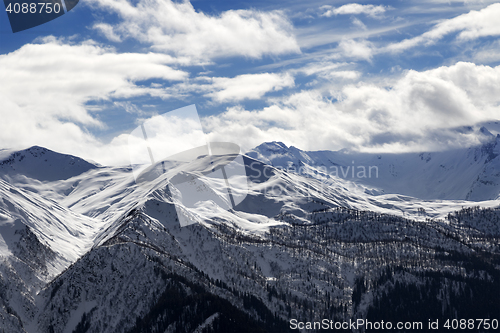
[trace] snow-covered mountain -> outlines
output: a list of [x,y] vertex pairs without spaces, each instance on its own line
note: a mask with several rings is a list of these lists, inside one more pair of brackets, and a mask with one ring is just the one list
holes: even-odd
[[315,151],[311,152],[303,151],[295,147],[288,147],[280,142],[265,143],[253,149],[247,155],[270,165],[311,177],[322,179],[327,179],[331,177],[344,179],[366,187],[367,192],[374,194],[400,194],[428,200],[444,199],[449,200],[466,200],[475,201],[494,200],[500,198],[500,135],[494,136],[490,135],[489,141],[479,146],[448,151],[427,153],[381,154],[358,153],[346,150],[334,151]]
[[[500,209],[494,191],[497,144],[497,139],[488,145],[463,151],[464,162],[454,154],[432,153],[428,162],[416,155],[429,168],[418,177],[432,174],[441,179],[438,162],[450,168],[458,179],[480,179],[489,165],[486,201],[468,201],[459,195],[449,194],[454,200],[430,200],[437,192],[413,197],[408,193],[390,192],[389,176],[380,177],[379,183],[368,183],[324,173],[320,166],[350,166],[354,155],[345,152],[305,152],[276,143],[267,143],[256,148],[243,159],[248,177],[248,196],[234,209],[226,211],[211,201],[189,209],[170,191],[168,174],[136,185],[131,168],[105,167],[40,148],[6,154],[0,174],[0,328],[14,332],[289,332],[289,319],[299,318],[303,321],[327,319],[424,320],[431,318],[493,318],[500,310],[497,300],[500,295]],[[411,175],[402,172],[414,155],[394,156],[357,155],[356,163],[378,161],[380,175],[390,161],[400,177],[411,184]],[[176,215],[179,207],[199,223],[181,228]],[[222,193],[221,183],[205,183],[216,193]],[[301,173],[282,170],[294,166],[302,166]],[[223,158],[214,157],[214,167],[224,162]],[[446,186],[447,192],[455,189],[451,183]]]
[[89,170],[97,167],[97,165],[86,161],[77,157],[69,155],[57,153],[42,147],[35,146],[21,151],[0,150],[0,172],[3,177],[8,176],[24,176],[42,181],[52,181],[71,178]]

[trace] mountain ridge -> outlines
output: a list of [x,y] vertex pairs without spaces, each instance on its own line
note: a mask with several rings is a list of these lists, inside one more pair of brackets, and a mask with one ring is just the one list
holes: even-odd
[[58,153],[43,147],[37,146],[18,151],[9,151],[5,150],[0,153],[0,169],[2,174],[11,176],[22,175],[42,181],[51,181],[68,179],[100,166],[89,162],[81,158],[70,155]]
[[[210,202],[188,208],[170,192],[168,176],[161,176],[136,185],[131,167],[95,167],[69,178],[52,181],[11,177],[0,178],[0,237],[9,237],[8,253],[0,254],[0,290],[6,290],[0,306],[0,326],[15,332],[187,332],[239,331],[233,320],[238,318],[254,331],[271,332],[288,331],[287,320],[295,318],[311,321],[327,318],[337,321],[353,319],[396,320],[395,314],[385,313],[379,304],[398,303],[397,315],[415,320],[427,320],[422,316],[476,316],[476,310],[491,318],[499,310],[494,302],[500,279],[500,213],[498,200],[477,202],[461,200],[424,200],[399,194],[379,193],[372,187],[323,173],[312,162],[314,156],[292,149],[301,159],[302,173],[266,164],[247,155],[242,159],[248,178],[248,195],[235,209],[225,210]],[[481,166],[496,162],[496,144],[483,150],[472,150]],[[177,217],[178,209],[188,212],[198,222],[181,228]],[[75,248],[56,269],[43,276],[44,268],[61,261],[67,241]],[[288,153],[289,147],[279,144],[274,151],[275,161]],[[432,293],[413,304],[414,290],[424,293],[427,287]],[[25,255],[40,253],[28,266],[23,266]],[[222,193],[217,182],[211,182],[215,193]],[[4,233],[14,223],[17,231]],[[470,294],[482,296],[470,299]]]
[[295,147],[288,147],[280,142],[263,143],[247,153],[247,155],[273,166],[314,178],[319,174],[328,177],[342,178],[368,188],[374,194],[400,194],[427,200],[463,200],[474,201],[495,200],[500,197],[500,183],[498,179],[500,172],[500,135],[495,136],[491,135],[490,140],[479,146],[457,149],[451,151],[427,153],[409,153],[399,154],[379,153],[375,154],[351,152],[344,149],[339,151],[303,151]]

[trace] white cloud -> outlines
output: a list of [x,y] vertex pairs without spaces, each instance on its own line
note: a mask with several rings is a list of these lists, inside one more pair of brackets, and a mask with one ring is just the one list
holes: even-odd
[[[212,140],[224,140],[236,142],[246,148],[250,148],[264,141],[277,140],[306,149],[332,149],[349,148],[363,150],[394,151],[414,151],[437,150],[479,143],[480,138],[473,133],[462,133],[454,129],[463,126],[472,126],[481,122],[500,119],[500,67],[477,66],[471,63],[459,63],[453,66],[439,68],[423,72],[409,71],[387,88],[365,83],[346,86],[334,96],[323,95],[319,90],[302,91],[285,98],[280,102],[259,111],[248,111],[238,107],[229,108],[225,113],[205,119]],[[335,96],[339,101],[332,100]]]
[[332,72],[325,74],[325,77],[331,79],[329,80],[338,79],[344,79],[353,80],[358,79],[361,75],[361,73],[357,71],[335,71],[333,72]]
[[125,110],[128,113],[132,114],[136,114],[140,116],[143,116],[145,113],[136,105],[129,101],[122,102],[118,102],[116,101],[112,104],[118,108]]
[[312,75],[325,72],[331,72],[338,69],[338,68],[346,65],[346,63],[332,62],[325,61],[322,61],[318,62],[311,62],[309,63],[305,66],[295,71],[300,72],[301,72],[307,75]]
[[135,5],[126,0],[91,0],[94,5],[108,12],[118,13],[122,21],[111,30],[122,38],[133,38],[143,43],[149,44],[156,50],[179,56],[184,56],[197,61],[206,61],[216,57],[241,56],[252,58],[259,58],[265,55],[276,55],[301,52],[293,34],[291,24],[281,11],[263,12],[252,10],[232,10],[226,11],[217,16],[212,16],[196,11],[188,1],[178,3],[168,0],[141,0]]
[[367,27],[362,21],[355,17],[353,17],[352,20],[353,25],[361,29],[366,31],[368,29]]
[[344,39],[339,43],[338,50],[343,57],[358,59],[369,61],[371,60],[373,53],[373,45],[371,42],[364,40],[357,41],[352,39]]
[[[261,99],[271,92],[295,86],[294,76],[308,75],[312,81],[300,88],[316,87],[279,98],[267,99],[274,104],[259,111],[248,111],[238,106],[204,120],[213,139],[234,141],[248,148],[269,140],[279,140],[307,149],[335,149],[347,147],[364,150],[376,149],[389,151],[430,150],[474,143],[479,139],[470,133],[459,133],[452,128],[500,118],[500,68],[463,63],[422,72],[402,72],[401,77],[384,86],[362,82],[346,85],[363,76],[352,61],[363,60],[370,62],[379,50],[368,39],[375,30],[359,31],[348,36],[330,31],[320,32],[331,37],[327,42],[338,43],[338,47],[319,50],[321,56],[312,52],[299,59],[289,59],[280,65],[294,68],[285,73],[242,74],[231,78],[217,77],[220,73],[205,72],[198,75],[212,75],[189,79],[189,73],[173,68],[178,65],[207,63],[217,57],[240,56],[255,58],[299,51],[291,24],[281,11],[261,12],[253,10],[226,11],[218,15],[209,15],[195,11],[191,3],[154,0],[139,0],[133,4],[126,0],[91,0],[93,4],[118,14],[121,21],[117,24],[98,23],[92,27],[114,42],[133,38],[162,53],[120,53],[91,41],[77,44],[49,38],[38,44],[27,44],[17,51],[0,56],[0,97],[2,101],[0,139],[4,147],[23,148],[34,144],[93,159],[105,164],[124,164],[128,162],[127,135],[119,135],[106,145],[86,130],[107,125],[100,121],[99,108],[92,108],[86,103],[105,100],[131,114],[143,117],[142,109],[126,99],[146,95],[160,97],[203,95],[218,103],[236,103],[247,100]],[[459,41],[500,34],[495,21],[500,15],[500,3],[440,23],[423,35],[391,46],[389,50],[397,50],[434,42],[455,32]],[[379,17],[387,7],[351,4],[337,8],[329,7],[330,15],[361,14]],[[493,42],[485,47],[479,48],[471,58],[480,61],[498,61],[498,42]],[[303,37],[314,45],[323,45],[313,40],[324,38],[315,32]],[[161,83],[141,85],[140,80],[160,79]],[[363,29],[364,24],[355,17],[350,17],[353,23]],[[170,86],[163,81],[181,81]],[[272,71],[269,66],[258,71]]]
[[162,91],[178,98],[196,95],[202,95],[205,97],[210,98],[212,102],[219,103],[223,103],[240,102],[246,100],[253,100],[263,98],[268,92],[277,91],[295,86],[293,71],[288,73],[269,73],[247,74],[239,75],[232,78],[226,77],[218,77],[198,76],[173,85],[169,87],[165,87]]
[[294,70],[294,72],[298,73],[302,73],[308,76],[315,75],[318,77],[332,81],[339,81],[339,79],[353,80],[357,79],[361,76],[360,72],[352,70],[347,70],[350,64],[343,62],[318,61],[316,62],[312,62],[301,68]]
[[90,41],[77,44],[69,44],[51,37],[43,40],[42,44],[27,44],[12,53],[0,55],[0,97],[2,101],[0,129],[0,141],[3,147],[17,149],[35,145],[40,145],[60,151],[88,157],[104,163],[120,161],[121,153],[111,145],[105,146],[88,132],[87,128],[106,127],[86,105],[87,102],[146,95],[167,97],[162,89],[139,86],[134,82],[154,78],[165,80],[184,80],[188,73],[167,66],[175,61],[168,55],[151,53],[145,54],[127,53],[117,54],[111,49],[102,47]]
[[112,26],[108,24],[104,23],[97,23],[93,25],[93,29],[100,31],[107,39],[113,42],[120,42],[122,41],[119,35],[117,35],[114,31]]
[[[265,141],[280,140],[304,149],[339,149],[344,147],[363,150],[397,151],[433,150],[476,143],[480,140],[474,134],[455,132],[453,128],[472,125],[500,118],[500,67],[479,66],[471,63],[460,63],[423,72],[409,71],[386,87],[361,82],[355,85],[347,85],[332,94],[326,94],[325,89],[304,90],[278,100],[274,104],[259,111],[248,111],[240,107],[232,107],[222,114],[203,119],[211,140],[235,142],[248,149]],[[87,101],[142,94],[161,94],[166,92],[159,86],[138,87],[133,81],[155,77],[170,80],[186,78],[186,73],[174,70],[167,66],[173,59],[165,55],[147,54],[119,54],[91,43],[69,45],[53,39],[41,44],[28,44],[17,51],[0,57],[0,95],[3,104],[0,127],[0,140],[4,147],[21,148],[36,144],[60,151],[93,159],[105,164],[128,164],[128,134],[119,135],[106,145],[85,131],[87,126],[103,126],[85,106]],[[205,78],[210,84],[205,85],[206,91],[213,90],[210,96],[219,101],[237,101],[247,98],[260,98],[267,92],[294,85],[292,74],[264,73],[230,78]],[[328,75],[354,79],[359,73],[347,70],[345,63],[325,63],[305,66],[301,71],[307,75]],[[128,102],[118,102],[117,106],[128,108],[128,112],[141,113],[136,106]]]
[[347,4],[337,8],[334,8],[330,6],[323,6],[322,9],[328,9],[320,16],[330,17],[336,15],[350,15],[365,14],[372,17],[378,17],[384,13],[387,8],[381,5],[376,6],[372,5],[363,5],[355,3],[350,3],[352,4]]
[[489,6],[478,11],[473,10],[468,13],[460,15],[454,18],[442,21],[436,25],[430,30],[419,36],[390,45],[386,48],[390,51],[397,52],[421,45],[429,45],[441,39],[447,35],[458,32],[457,41],[466,41],[488,36],[496,36],[500,35],[500,25],[497,23],[500,16],[500,2]]
[[474,51],[473,58],[476,62],[487,63],[492,63],[499,62],[500,60],[500,40],[496,40],[496,41],[490,44],[486,45],[482,47],[476,47]]
[[289,74],[261,73],[263,74],[246,74],[237,76],[233,78],[229,78],[217,77],[212,79],[211,89],[216,90],[205,95],[219,102],[236,102],[248,99],[259,99],[267,93],[271,91],[278,91],[286,87],[294,87],[294,78]]

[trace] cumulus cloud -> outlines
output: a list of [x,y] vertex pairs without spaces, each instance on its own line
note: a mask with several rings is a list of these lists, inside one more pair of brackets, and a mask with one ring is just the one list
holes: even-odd
[[[363,76],[355,62],[359,60],[371,62],[375,54],[388,50],[376,48],[367,35],[335,36],[336,47],[321,52],[322,56],[308,55],[294,63],[295,59],[287,59],[287,73],[243,74],[228,78],[205,72],[189,79],[189,73],[175,67],[209,62],[218,57],[241,56],[254,59],[299,51],[291,24],[281,11],[236,10],[223,12],[219,15],[209,15],[196,11],[190,3],[154,0],[139,0],[133,4],[127,0],[90,0],[93,5],[119,15],[118,24],[98,23],[92,27],[115,43],[130,38],[152,47],[156,53],[120,53],[91,41],[76,43],[50,38],[24,46],[14,52],[0,56],[0,97],[2,104],[0,139],[3,147],[22,148],[35,144],[96,160],[104,164],[128,164],[128,134],[119,135],[106,144],[90,134],[89,130],[107,127],[100,120],[99,108],[89,108],[89,103],[103,101],[123,110],[128,117],[145,117],[146,113],[128,99],[139,96],[152,96],[164,98],[175,96],[203,96],[217,103],[235,103],[263,98],[272,92],[285,91],[287,95],[266,100],[273,105],[254,111],[248,111],[242,106],[231,107],[221,114],[203,118],[204,126],[213,140],[233,141],[249,149],[264,141],[279,140],[306,149],[338,149],[347,147],[360,150],[401,151],[432,150],[477,143],[479,139],[474,133],[455,131],[456,127],[472,125],[499,118],[500,92],[500,67],[481,66],[464,62],[427,71],[403,71],[400,77],[384,86],[365,82],[351,83]],[[495,21],[500,15],[500,3],[437,24],[423,35],[392,45],[388,49],[394,51],[432,43],[454,32],[459,41],[500,34]],[[380,6],[351,4],[336,8],[326,7],[325,16],[363,14],[379,18],[387,8]],[[496,61],[499,45],[491,41],[470,59]],[[301,91],[285,89],[297,87],[294,81],[306,76],[312,81],[297,86]],[[158,79],[162,83],[149,83],[145,85],[142,80]],[[365,28],[361,21],[350,18],[358,27]]]
[[236,102],[248,99],[258,99],[262,97],[267,93],[273,91],[278,91],[286,87],[294,87],[294,78],[289,74],[263,73],[261,74],[246,74],[237,76],[233,78],[229,78],[217,77],[212,79],[211,89],[216,90],[205,95],[210,97],[216,101],[221,102]]
[[366,83],[345,86],[333,100],[331,96],[326,96],[317,90],[302,91],[285,98],[280,102],[258,111],[247,111],[240,107],[230,108],[223,114],[206,118],[206,127],[210,129],[212,139],[234,141],[246,148],[250,148],[264,141],[280,140],[304,149],[333,149],[348,148],[367,151],[416,151],[437,150],[480,143],[475,133],[459,131],[455,129],[462,126],[472,126],[481,122],[500,119],[500,67],[477,66],[471,63],[460,63],[449,67],[444,66],[436,69],[422,72],[408,71],[390,86],[382,87]]
[[460,15],[454,18],[442,21],[436,25],[430,30],[419,36],[390,45],[386,48],[390,51],[397,52],[421,45],[429,45],[441,39],[447,35],[454,33],[459,33],[456,37],[457,41],[466,41],[488,36],[496,36],[500,35],[500,25],[497,23],[500,16],[500,2],[489,6],[478,11],[473,10],[468,13]]
[[121,38],[132,38],[144,43],[150,44],[155,50],[178,56],[184,56],[195,61],[208,61],[216,57],[241,56],[252,58],[259,58],[266,55],[276,55],[301,52],[293,34],[292,25],[283,13],[279,11],[264,12],[252,10],[228,10],[216,16],[211,16],[201,12],[197,12],[189,2],[175,2],[168,0],[141,0],[134,4],[126,0],[91,0],[91,4],[108,12],[117,13],[122,21],[112,28],[102,24],[94,26],[108,36],[114,38],[115,34]]
[[328,6],[322,6],[322,10],[327,10],[320,16],[329,17],[339,15],[351,15],[364,14],[373,17],[378,17],[384,13],[387,8],[381,5],[376,6],[374,5],[363,5],[355,3],[350,3],[352,4],[347,4],[340,7],[335,8],[331,6],[327,5]]
[[140,86],[135,82],[155,78],[170,81],[184,80],[188,73],[168,66],[176,62],[170,55],[150,53],[146,54],[126,53],[118,54],[111,49],[100,46],[91,41],[75,44],[70,44],[51,37],[45,39],[39,44],[27,44],[13,52],[0,56],[0,98],[2,105],[0,128],[0,141],[3,147],[9,147],[14,149],[25,148],[32,145],[40,145],[68,153],[79,154],[104,163],[110,161],[115,162],[120,159],[119,153],[112,146],[105,146],[88,132],[88,129],[106,127],[86,105],[88,102],[147,95],[166,97],[162,89]]
[[[265,141],[280,140],[304,149],[333,149],[348,148],[366,151],[428,151],[478,143],[480,139],[475,133],[454,130],[462,126],[470,126],[499,118],[500,90],[500,67],[481,66],[462,62],[449,67],[445,66],[427,71],[408,71],[391,84],[384,87],[362,82],[345,86],[340,90],[329,94],[323,89],[304,90],[276,100],[272,105],[256,111],[248,111],[241,106],[231,107],[221,114],[202,119],[211,140],[235,142],[248,149]],[[165,64],[172,60],[169,56],[126,54],[120,55],[91,43],[68,45],[56,40],[49,40],[42,44],[29,44],[17,51],[0,57],[0,93],[4,107],[0,127],[0,139],[5,147],[22,148],[36,144],[60,151],[93,159],[105,164],[128,164],[128,134],[118,136],[105,145],[86,131],[88,126],[104,126],[85,107],[86,101],[149,93],[159,88],[137,86],[133,81],[154,77],[172,80],[184,78],[186,74],[172,69]],[[228,79],[216,78],[212,84],[219,87],[212,97],[224,101],[234,101],[246,98],[259,98],[268,91],[294,85],[292,74],[276,74],[265,73]],[[328,67],[330,72],[348,76],[354,75],[343,69],[344,63],[324,63],[303,68],[302,72],[308,75],[323,75],[322,67]],[[141,112],[134,104],[118,102],[117,106],[136,114]],[[250,86],[250,92],[240,90]]]

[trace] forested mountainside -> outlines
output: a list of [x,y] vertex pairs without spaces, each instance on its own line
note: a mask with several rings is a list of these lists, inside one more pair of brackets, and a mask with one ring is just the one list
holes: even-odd
[[[173,208],[159,202],[153,202],[129,215],[123,222],[123,228],[118,234],[90,252],[55,279],[40,294],[47,301],[38,317],[39,330],[57,332],[69,327],[76,332],[244,332],[290,332],[289,320],[294,317],[302,321],[320,321],[324,318],[340,321],[362,318],[373,321],[418,321],[427,323],[429,319],[478,318],[496,318],[500,312],[500,233],[497,221],[500,216],[499,209],[466,209],[452,214],[445,220],[419,222],[394,216],[340,208],[326,208],[310,212],[306,219],[297,220],[292,214],[277,216],[281,224],[258,236],[242,232],[229,221],[218,221],[204,225],[194,225],[182,228],[168,218]],[[165,220],[159,220],[149,215],[159,216],[158,211],[165,216]]]

